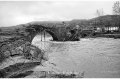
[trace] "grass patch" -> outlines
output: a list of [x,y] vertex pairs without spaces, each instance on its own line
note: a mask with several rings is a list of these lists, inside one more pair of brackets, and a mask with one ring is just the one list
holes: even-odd
[[7,57],[3,54],[5,53],[0,52],[0,63],[2,63],[6,58]]

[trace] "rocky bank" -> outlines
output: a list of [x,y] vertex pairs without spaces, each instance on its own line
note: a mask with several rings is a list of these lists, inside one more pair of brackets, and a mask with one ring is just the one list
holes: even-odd
[[[33,45],[29,42],[23,38],[11,38],[9,39],[3,39],[0,43],[0,78],[26,78],[24,77],[31,78],[76,78],[76,77],[80,78],[84,76],[82,72],[82,74],[80,73],[74,73],[74,72],[72,73],[56,71],[56,69],[55,68],[51,70],[49,65],[52,65],[49,63],[50,64],[43,64],[47,62],[48,63],[48,57],[45,51],[44,53],[44,50],[42,50],[37,47]],[[38,66],[39,67],[36,72],[36,67]]]

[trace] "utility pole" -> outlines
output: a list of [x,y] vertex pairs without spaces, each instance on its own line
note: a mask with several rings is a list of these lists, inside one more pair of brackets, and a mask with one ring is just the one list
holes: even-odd
[[42,30],[41,32],[41,42],[42,40]]
[[44,32],[44,42],[45,40],[45,30]]

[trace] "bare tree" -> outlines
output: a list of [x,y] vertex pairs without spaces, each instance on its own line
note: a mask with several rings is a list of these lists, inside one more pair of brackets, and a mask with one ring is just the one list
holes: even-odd
[[120,2],[118,1],[116,1],[113,6],[112,9],[113,7],[113,14],[116,15],[120,15]]
[[104,14],[103,9],[97,9],[96,14],[98,16],[103,16]]

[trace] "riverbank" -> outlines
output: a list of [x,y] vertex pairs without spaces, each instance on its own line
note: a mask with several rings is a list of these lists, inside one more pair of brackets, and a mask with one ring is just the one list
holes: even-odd
[[80,37],[83,38],[100,38],[98,37],[106,38],[110,38],[119,39],[120,37],[120,33],[95,33],[91,35],[89,35],[89,34],[84,37]]
[[[55,64],[48,61],[48,57],[45,51],[40,49],[37,47],[33,45],[29,42],[21,38],[22,39],[9,40],[9,37],[8,39],[4,41],[4,39],[1,41],[0,46],[0,78],[26,78],[24,77],[31,78],[76,78],[76,77],[80,78],[84,76],[81,76],[81,73],[69,73],[61,71],[56,71]],[[52,64],[52,68],[51,66]]]

